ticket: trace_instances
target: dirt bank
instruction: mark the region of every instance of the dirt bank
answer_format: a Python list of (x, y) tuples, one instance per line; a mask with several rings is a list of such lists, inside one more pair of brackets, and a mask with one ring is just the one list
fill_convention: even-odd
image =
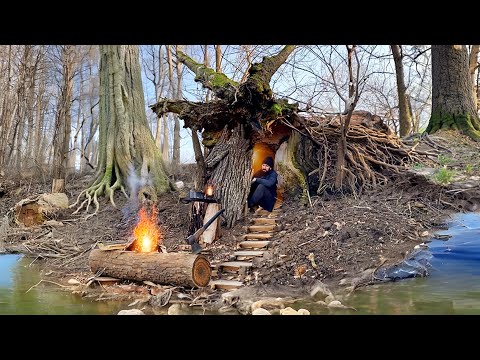
[[(342, 287), (367, 285), (372, 278), (357, 279), (366, 270), (399, 262), (418, 244), (428, 239), (445, 221), (452, 211), (477, 210), (480, 197), (480, 167), (478, 163), (479, 145), (455, 134), (443, 133), (419, 142), (418, 148), (433, 154), (421, 164), (412, 164), (409, 170), (399, 174), (387, 184), (359, 195), (332, 198), (312, 196), (311, 202), (286, 197), (279, 216), (280, 229), (262, 261), (255, 262), (253, 272), (239, 276), (246, 284), (263, 288), (288, 288), (303, 290), (302, 294), (307, 294), (318, 280), (327, 284), (333, 292), (342, 291)], [(111, 286), (92, 282), (93, 275), (88, 267), (88, 252), (100, 244), (106, 245), (126, 242), (131, 232), (131, 218), (121, 211), (125, 203), (124, 195), (116, 194), (117, 210), (103, 199), (98, 215), (86, 220), (83, 213), (72, 215), (74, 209), (66, 209), (58, 212), (52, 217), (62, 225), (44, 225), (30, 228), (4, 227), (3, 247), (6, 252), (22, 252), (43, 266), (43, 278), (66, 285), (71, 278), (79, 282), (72, 283), (70, 290), (83, 296), (127, 300), (137, 299), (139, 304), (152, 304), (152, 297), (157, 296), (152, 306), (160, 307), (175, 302), (191, 303), (193, 299), (205, 306), (219, 307), (222, 291), (209, 289), (189, 290), (124, 281)], [(159, 223), (165, 235), (164, 244), (168, 252), (178, 251), (184, 247), (187, 234), (189, 206), (179, 201), (184, 194), (167, 194), (160, 197), (157, 205), (159, 212)], [(0, 200), (0, 214), (2, 218), (13, 205), (22, 199), (49, 191), (50, 184), (29, 179), (14, 179), (3, 177), (1, 181), (4, 191)], [(231, 229), (224, 229), (222, 238), (205, 249), (212, 263), (229, 260), (245, 232), (244, 227), (249, 221), (248, 217)], [(67, 194), (71, 203), (92, 178), (86, 177), (68, 180)], [(442, 182), (438, 174), (441, 168), (453, 172), (448, 182)]]

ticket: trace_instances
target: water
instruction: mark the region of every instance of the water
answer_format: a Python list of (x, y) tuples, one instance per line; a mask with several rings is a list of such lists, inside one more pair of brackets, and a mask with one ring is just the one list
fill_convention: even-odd
[[(339, 299), (345, 305), (356, 309), (330, 310), (317, 304), (302, 301), (293, 305), (294, 309), (305, 308), (313, 314), (350, 314), (360, 315), (377, 314), (381, 315), (406, 314), (430, 315), (445, 314), (480, 314), (480, 213), (468, 213), (455, 215), (449, 224), (449, 230), (435, 232), (439, 234), (448, 234), (452, 237), (445, 241), (435, 239), (427, 244), (432, 254), (430, 276), (421, 278), (415, 278), (383, 283), (361, 288), (350, 295)], [(75, 295), (52, 284), (44, 283), (35, 286), (41, 279), (38, 268), (30, 266), (32, 260), (18, 255), (0, 255), (0, 314), (32, 314), (36, 315), (49, 314), (117, 314), (120, 310), (129, 308), (126, 303), (110, 302), (104, 301), (98, 302)], [(190, 311), (196, 314), (203, 313)]]
[(344, 304), (356, 310), (329, 310), (315, 304), (301, 304), (315, 314), (381, 314), (385, 315), (400, 314), (432, 315), (447, 314), (480, 314), (480, 214), (476, 213), (456, 214), (449, 224), (449, 230), (434, 232), (443, 236), (447, 234), (453, 236), (446, 241), (432, 239), (427, 245), (432, 254), (430, 275), (426, 277), (407, 279), (394, 282), (389, 282), (361, 288), (352, 294), (341, 299)]
[(80, 315), (87, 314), (91, 315), (104, 314), (116, 314), (122, 309), (128, 309), (126, 305), (113, 302), (96, 302), (92, 300), (83, 298), (70, 292), (63, 290), (56, 285), (43, 282), (38, 284), (41, 280), (38, 267), (29, 266), (33, 260), (14, 254), (8, 254), (6, 255), (0, 255), (0, 315), (12, 314), (25, 315)]

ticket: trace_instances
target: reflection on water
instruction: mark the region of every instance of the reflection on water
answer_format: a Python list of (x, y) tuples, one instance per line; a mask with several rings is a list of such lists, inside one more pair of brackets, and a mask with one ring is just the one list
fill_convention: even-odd
[[(400, 314), (480, 314), (480, 214), (469, 213), (456, 215), (449, 225), (449, 229), (437, 233), (452, 235), (447, 241), (434, 240), (427, 244), (433, 256), (430, 260), (432, 267), (430, 276), (423, 278), (415, 278), (383, 283), (358, 289), (354, 294), (338, 299), (345, 305), (356, 310), (331, 310), (311, 302), (298, 302), (292, 306), (296, 309), (303, 308), (307, 309), (313, 314), (356, 314), (360, 315), (373, 314), (385, 315)], [(38, 270), (30, 266), (32, 260), (16, 255), (0, 255), (0, 314), (117, 314), (119, 310), (129, 308), (126, 303), (92, 301), (67, 292), (54, 285), (42, 283), (34, 287), (41, 279)], [(180, 313), (211, 314), (200, 309), (183, 309)], [(167, 309), (162, 308), (163, 315)]]
[(433, 256), (430, 260), (432, 267), (430, 276), (423, 278), (415, 278), (392, 282), (384, 283), (359, 289), (348, 297), (342, 298), (343, 303), (358, 310), (329, 310), (314, 304), (301, 304), (313, 313), (318, 314), (480, 314), (480, 213), (468, 213), (466, 214), (458, 214), (453, 217), (448, 230), (436, 232), (440, 234), (448, 234), (452, 236), (448, 241), (434, 240), (427, 244)]
[(68, 314), (89, 314), (93, 315), (98, 314), (117, 314), (119, 310), (127, 308), (124, 304), (120, 304), (113, 302), (97, 302), (82, 298), (69, 292), (63, 290), (55, 285), (46, 283), (41, 283), (35, 287), (41, 280), (38, 269), (30, 266), (32, 260), (15, 254), (0, 255), (0, 315), (12, 314), (33, 315), (53, 314), (57, 315)]

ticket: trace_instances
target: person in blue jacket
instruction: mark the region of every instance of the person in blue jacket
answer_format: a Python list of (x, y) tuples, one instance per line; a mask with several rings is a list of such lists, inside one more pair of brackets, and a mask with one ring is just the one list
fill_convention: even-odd
[(266, 157), (263, 162), (261, 170), (256, 173), (252, 179), (250, 191), (248, 197), (248, 206), (251, 211), (255, 211), (255, 207), (261, 206), (264, 209), (270, 212), (273, 210), (277, 194), (277, 173), (273, 169), (274, 165), (274, 161), (272, 157)]

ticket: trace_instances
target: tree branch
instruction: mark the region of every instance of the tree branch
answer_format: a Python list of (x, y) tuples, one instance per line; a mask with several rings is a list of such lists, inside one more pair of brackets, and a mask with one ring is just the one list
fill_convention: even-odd
[(231, 91), (226, 91), (226, 89), (231, 88), (229, 89), (238, 87), (238, 83), (228, 78), (225, 74), (217, 72), (203, 64), (198, 63), (188, 56), (181, 51), (177, 51), (176, 55), (178, 60), (184, 64), (196, 75), (195, 80), (196, 82), (200, 82), (204, 87), (214, 92), (217, 97), (225, 99), (230, 96)]

